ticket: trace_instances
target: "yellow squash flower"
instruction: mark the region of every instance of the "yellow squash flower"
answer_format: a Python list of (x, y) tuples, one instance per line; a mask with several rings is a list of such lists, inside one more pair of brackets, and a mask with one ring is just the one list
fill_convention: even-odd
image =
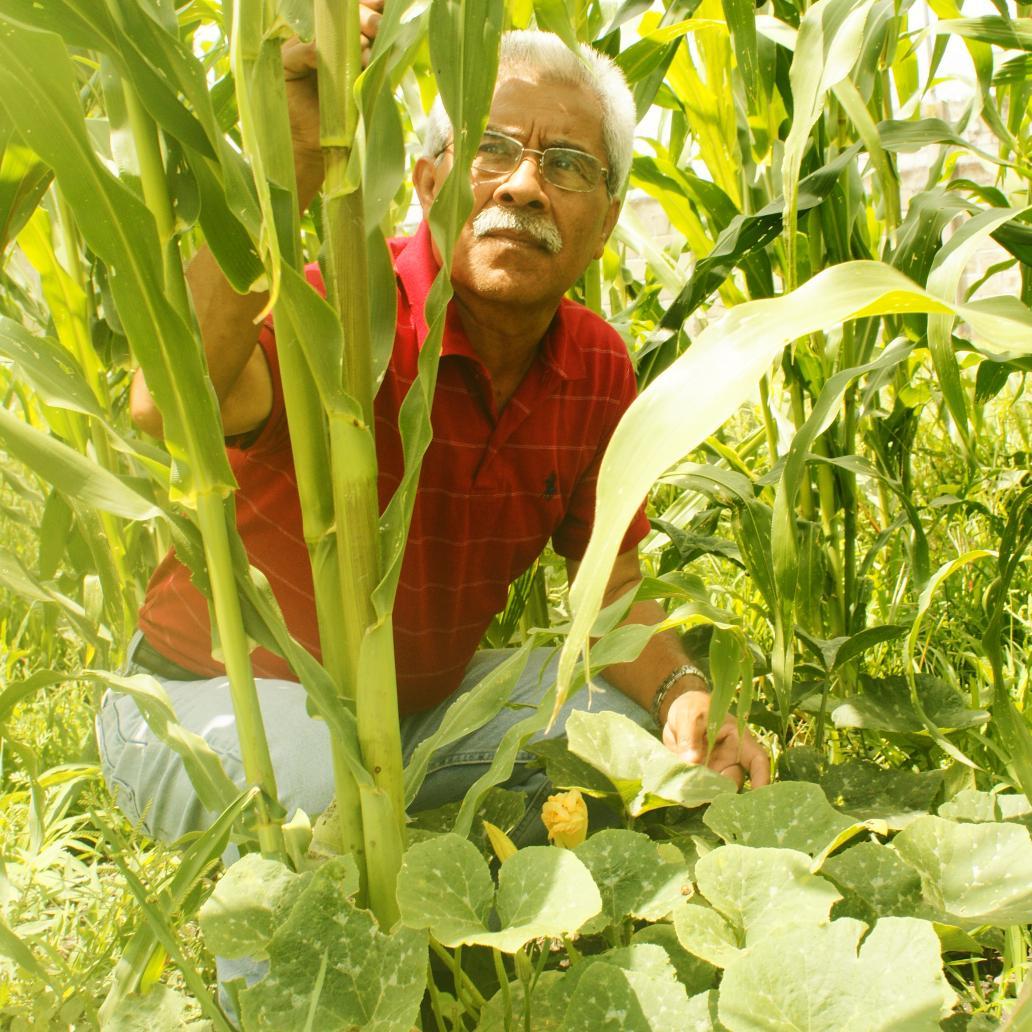
[(554, 844), (566, 848), (573, 848), (585, 840), (587, 833), (588, 818), (586, 804), (580, 792), (574, 789), (550, 796), (542, 807), (542, 819), (548, 832), (548, 837)]

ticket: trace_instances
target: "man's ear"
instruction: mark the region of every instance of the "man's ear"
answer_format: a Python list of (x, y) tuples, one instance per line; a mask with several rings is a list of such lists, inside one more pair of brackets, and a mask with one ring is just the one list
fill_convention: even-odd
[(417, 159), (413, 172), (413, 185), (420, 203), (424, 218), (428, 217), (430, 208), (445, 179), (450, 162), (449, 156), (445, 155), (442, 159), (437, 161), (425, 156), (421, 156)]
[(605, 246), (617, 222), (622, 205), (622, 200), (618, 197), (613, 197), (610, 201), (601, 230), (600, 242), (596, 252), (593, 256), (595, 260), (601, 259), (604, 253)]

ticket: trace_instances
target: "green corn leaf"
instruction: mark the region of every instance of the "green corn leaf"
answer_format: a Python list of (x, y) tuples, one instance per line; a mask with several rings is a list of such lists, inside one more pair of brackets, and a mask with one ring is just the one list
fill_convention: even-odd
[[(183, 953), (169, 917), (161, 905), (153, 901), (152, 894), (128, 866), (123, 858), (127, 851), (123, 843), (119, 849), (118, 835), (95, 811), (93, 819), (110, 845), (111, 856), (140, 908), (153, 935), (179, 969), (191, 993), (217, 1032), (232, 1032), (232, 1028), (213, 998), (196, 966)], [(123, 996), (112, 1008), (110, 1017), (131, 1008)], [(247, 796), (252, 798), (252, 793), (248, 791)]]
[(119, 314), (165, 420), (166, 442), (178, 466), (177, 496), (189, 502), (204, 490), (227, 490), (234, 484), (222, 440), (215, 395), (203, 373), (200, 346), (166, 297), (162, 272), (158, 260), (161, 253), (151, 216), (135, 196), (109, 174), (94, 153), (73, 86), (76, 75), (60, 38), (0, 20), (0, 96), (26, 142), (54, 168), (64, 194), (76, 212), (81, 230), (91, 248), (114, 270), (111, 283)]
[[(1019, 209), (993, 209), (975, 216), (956, 232), (938, 253), (935, 258), (927, 280), (928, 289), (942, 297), (956, 297), (959, 290), (964, 271), (977, 250), (984, 244), (987, 237), (1000, 226), (1023, 214), (1029, 208)], [(939, 384), (959, 432), (970, 448), (970, 433), (966, 397), (952, 341), (953, 316), (930, 314), (928, 318), (928, 342)]]
[(572, 49), (576, 49), (578, 42), (576, 29), (571, 18), (569, 6), (562, 0), (534, 0), (534, 11), (538, 26), (541, 30), (555, 33)]
[(154, 734), (180, 757), (197, 795), (203, 806), (214, 813), (219, 813), (232, 805), (240, 790), (226, 773), (219, 758), (203, 737), (179, 724), (172, 703), (160, 682), (152, 676), (142, 674), (126, 677), (99, 671), (86, 671), (83, 676), (88, 676), (114, 690), (131, 696)]
[(994, 87), (1002, 86), (1023, 85), (1032, 79), (1032, 54), (1025, 54), (1009, 59), (993, 75), (992, 83)]
[[(722, 320), (699, 335), (694, 344), (633, 403), (614, 433), (600, 469), (596, 518), (591, 540), (570, 593), (574, 620), (559, 663), (557, 703), (565, 698), (578, 654), (585, 647), (621, 541), (636, 508), (657, 478), (736, 411), (786, 342), (841, 321), (901, 311), (953, 312), (970, 322), (978, 347), (992, 353), (1027, 353), (1032, 350), (1032, 316), (1022, 306), (997, 300), (970, 305), (950, 304), (927, 293), (890, 267), (874, 262), (853, 262), (829, 268), (794, 292), (778, 299), (762, 300), (737, 306)], [(684, 398), (694, 399), (690, 412), (685, 411)]]
[[(824, 98), (830, 89), (849, 75), (860, 53), (866, 22), (873, 0), (819, 0), (806, 11), (801, 21), (790, 71), (793, 106), (792, 124), (784, 147), (782, 178), (786, 202), (789, 260), (790, 266), (794, 264), (794, 244), (797, 210), (798, 180), (804, 154), (808, 146), (810, 132), (823, 111)], [(790, 281), (794, 282), (795, 269), (789, 268)]]
[(0, 316), (0, 354), (15, 364), (21, 375), (33, 388), (42, 401), (53, 407), (65, 408), (102, 419), (106, 418), (78, 363), (68, 350), (50, 337), (37, 337), (9, 318)]
[(946, 19), (937, 22), (935, 31), (940, 34), (954, 34), (978, 41), (1007, 49), (1032, 51), (1032, 18), (1006, 18), (995, 16), (972, 18)]
[[(696, 264), (691, 277), (662, 318), (661, 327), (668, 330), (678, 328), (729, 274), (749, 256), (761, 250), (778, 237), (782, 231), (786, 201), (779, 197), (755, 214), (736, 216), (719, 237), (710, 252)], [(848, 149), (825, 166), (805, 178), (799, 185), (796, 211), (805, 211), (817, 207), (830, 195), (843, 171), (850, 166), (859, 150), (858, 145)]]
[(28, 425), (5, 410), (0, 408), (0, 438), (9, 454), (31, 468), (42, 478), (79, 503), (132, 520), (146, 520), (161, 514), (161, 510), (138, 493), (120, 478), (56, 439)]
[(752, 0), (722, 0), (725, 17), (733, 42), (738, 71), (744, 83), (749, 112), (754, 113), (759, 112), (762, 87), (756, 27), (756, 7)]
[(434, 732), (418, 744), (406, 768), (405, 775), (405, 802), (410, 804), (418, 792), (426, 775), (433, 754), (486, 724), (505, 706), (529, 659), (536, 640), (532, 635), (526, 643), (480, 681), (471, 691), (464, 693), (453, 700), (440, 724)]
[(54, 0), (46, 5), (36, 4), (29, 0), (9, 0), (4, 7), (4, 15), (23, 24), (58, 34), (70, 45), (107, 54), (116, 62), (122, 75), (131, 81), (151, 115), (175, 137), (203, 153), (213, 154), (212, 143), (201, 125), (180, 99), (179, 92), (183, 84), (169, 66), (160, 62), (161, 48), (150, 44), (160, 44), (160, 34), (167, 35), (149, 16), (133, 9), (135, 5), (121, 5), (120, 15), (128, 19), (133, 26), (132, 32), (122, 30), (111, 12), (104, 5), (77, 0)]
[(52, 172), (30, 149), (23, 144), (10, 127), (0, 124), (0, 255), (17, 235), (25, 223), (35, 210), (52, 181)]
[(433, 0), (429, 22), (430, 55), (441, 98), (453, 127), (454, 151), (453, 167), (430, 211), (429, 224), (443, 264), (426, 300), (425, 315), (429, 329), (419, 356), (417, 385), (406, 395), (399, 414), (406, 472), (381, 518), (381, 580), (373, 595), (378, 618), (383, 622), (391, 610), (400, 574), (406, 537), (413, 510), (421, 460), (431, 440), (430, 412), (448, 304), (452, 296), (450, 272), (454, 243), (473, 205), (468, 170), (487, 122), (497, 71), (497, 55), (503, 14), (500, 0)]

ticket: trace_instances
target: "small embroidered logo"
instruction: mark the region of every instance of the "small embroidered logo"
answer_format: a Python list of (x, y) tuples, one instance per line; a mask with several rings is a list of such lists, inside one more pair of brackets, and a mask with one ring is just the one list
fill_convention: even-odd
[(555, 472), (551, 472), (547, 477), (545, 481), (544, 496), (547, 499), (551, 499), (555, 497), (557, 493), (557, 476)]

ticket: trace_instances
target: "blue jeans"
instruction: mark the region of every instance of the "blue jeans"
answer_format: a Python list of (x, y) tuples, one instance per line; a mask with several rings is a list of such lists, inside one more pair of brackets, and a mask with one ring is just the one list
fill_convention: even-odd
[[(189, 832), (204, 829), (218, 816), (201, 806), (179, 757), (152, 733), (132, 698), (109, 690), (96, 720), (103, 774), (127, 817), (153, 837), (168, 843)], [(293, 681), (259, 678), (257, 687), (280, 797), (289, 816), (299, 807), (312, 818), (322, 812), (334, 797), (329, 734), (325, 723), (307, 715), (305, 690)], [(409, 810), (420, 811), (462, 799), (471, 785), (486, 772), (506, 731), (527, 716), (554, 681), (555, 651), (547, 649), (535, 649), (506, 706), (483, 727), (433, 754), (422, 786)], [(221, 759), (228, 775), (243, 788), (245, 781), (227, 678), (184, 681), (160, 679), (175, 709), (179, 723), (204, 738)], [(539, 808), (553, 788), (542, 770), (530, 766), (535, 757), (521, 750), (506, 788), (528, 794), (526, 814), (511, 836), (519, 846), (545, 841)], [(567, 717), (576, 709), (611, 710), (624, 714), (643, 726), (650, 726), (648, 712), (601, 679), (593, 679), (598, 691), (581, 691), (566, 703), (550, 729), (537, 740), (563, 736)], [(400, 731), (406, 764), (418, 744), (437, 729), (455, 695), (432, 709), (402, 718)], [(510, 650), (486, 650), (474, 654), (457, 694), (469, 691), (510, 654)], [(126, 673), (145, 672), (130, 661)]]

